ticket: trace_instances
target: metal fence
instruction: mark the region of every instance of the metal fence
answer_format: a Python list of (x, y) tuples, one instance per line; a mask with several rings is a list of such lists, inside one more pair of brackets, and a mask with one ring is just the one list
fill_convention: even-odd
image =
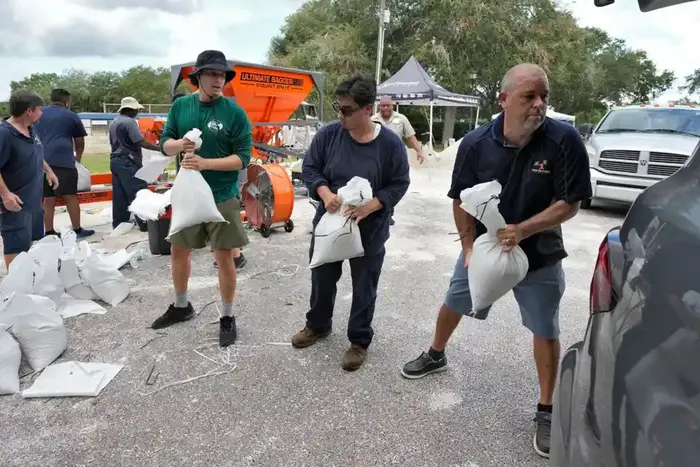
[[(168, 112), (172, 104), (151, 104), (141, 103), (142, 106), (144, 106), (146, 112), (151, 113), (168, 113)], [(122, 105), (118, 103), (103, 103), (103, 113), (114, 113)]]

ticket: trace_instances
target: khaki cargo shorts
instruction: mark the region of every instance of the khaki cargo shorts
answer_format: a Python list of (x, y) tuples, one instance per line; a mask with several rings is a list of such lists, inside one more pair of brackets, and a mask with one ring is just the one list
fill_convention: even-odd
[(206, 247), (209, 243), (212, 249), (218, 249), (225, 250), (243, 247), (249, 243), (245, 229), (240, 217), (241, 209), (241, 203), (238, 197), (233, 197), (216, 205), (219, 211), (228, 223), (216, 222), (201, 224), (186, 228), (172, 235), (169, 243), (191, 249), (200, 249)]

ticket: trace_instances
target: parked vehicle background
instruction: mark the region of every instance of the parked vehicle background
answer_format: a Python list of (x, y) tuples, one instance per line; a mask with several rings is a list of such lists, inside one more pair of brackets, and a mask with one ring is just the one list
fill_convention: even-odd
[[(595, 466), (618, 467), (695, 467), (700, 465), (700, 278), (700, 145), (697, 141), (689, 156), (678, 169), (639, 193), (621, 227), (611, 230), (602, 241), (591, 281), (589, 322), (583, 340), (570, 347), (563, 356), (554, 406), (550, 463), (553, 467)], [(648, 11), (684, 2), (680, 0), (638, 0), (641, 11)], [(676, 148), (691, 142), (679, 142), (684, 135), (674, 131)], [(611, 0), (595, 0), (596, 6), (611, 4)], [(614, 127), (602, 121), (596, 130)], [(600, 152), (613, 149), (601, 143)], [(640, 142), (648, 135), (640, 131)], [(636, 161), (638, 177), (641, 158)], [(662, 166), (672, 167), (674, 163), (668, 162)]]
[(614, 108), (608, 112), (586, 140), (590, 160), (593, 197), (584, 204), (585, 209), (597, 200), (605, 200), (632, 204), (643, 190), (674, 174), (687, 163), (692, 152), (700, 141), (700, 109), (693, 106), (682, 106), (636, 105)]

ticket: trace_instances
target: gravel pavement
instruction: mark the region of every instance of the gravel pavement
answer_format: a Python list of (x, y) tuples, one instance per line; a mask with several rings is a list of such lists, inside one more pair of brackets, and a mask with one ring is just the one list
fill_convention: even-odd
[[(459, 247), (455, 241), (450, 202), (445, 195), (450, 179), (450, 165), (445, 161), (412, 172), (412, 186), (397, 210), (381, 281), (374, 324), (376, 335), (366, 365), (355, 373), (344, 373), (339, 362), (348, 343), (345, 334), (351, 294), (348, 265), (339, 285), (334, 334), (308, 350), (293, 350), (288, 343), (291, 335), (303, 326), (310, 288), (307, 257), (312, 209), (304, 198), (298, 198), (293, 217), (297, 227), (290, 235), (279, 229), (268, 240), (251, 231), (247, 266), (240, 274), (236, 310), (241, 344), (225, 352), (217, 349), (217, 309), (211, 304), (195, 320), (167, 329), (162, 336), (147, 328), (172, 299), (169, 257), (153, 257), (143, 261), (138, 269), (123, 269), (132, 287), (130, 298), (104, 315), (85, 315), (68, 319), (69, 345), (61, 360), (96, 361), (125, 364), (124, 368), (97, 398), (23, 400), (19, 395), (0, 397), (0, 465), (43, 466), (405, 466), (535, 467), (548, 465), (532, 451), (533, 413), (538, 394), (530, 337), (523, 327), (511, 293), (495, 305), (487, 322), (465, 319), (448, 346), (449, 372), (410, 382), (399, 376), (401, 366), (427, 348), (431, 340), (437, 310), (444, 295)], [(563, 348), (582, 338), (586, 323), (589, 281), (599, 242), (608, 229), (623, 222), (624, 210), (596, 209), (582, 212), (563, 227), (570, 257), (564, 261), (568, 287), (560, 309)], [(190, 297), (197, 309), (219, 298), (216, 274), (209, 250), (194, 253)], [(135, 232), (105, 245), (121, 247), (145, 235)], [(166, 386), (214, 371), (228, 371), (184, 384)], [(154, 364), (155, 385), (144, 384)], [(23, 389), (32, 381), (23, 379)]]

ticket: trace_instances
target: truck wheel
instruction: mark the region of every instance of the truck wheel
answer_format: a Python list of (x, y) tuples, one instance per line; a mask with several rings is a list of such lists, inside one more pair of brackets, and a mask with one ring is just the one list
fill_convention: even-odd
[(588, 199), (583, 201), (582, 200), (580, 207), (582, 209), (590, 209), (592, 204), (592, 199)]

